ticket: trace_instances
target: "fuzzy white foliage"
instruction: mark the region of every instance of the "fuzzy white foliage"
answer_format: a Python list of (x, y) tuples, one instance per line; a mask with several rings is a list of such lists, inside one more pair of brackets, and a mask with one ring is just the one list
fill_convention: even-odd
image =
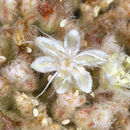
[(2, 69), (2, 74), (4, 74), (7, 79), (11, 82), (15, 84), (18, 89), (25, 91), (33, 91), (35, 89), (36, 85), (36, 79), (32, 71), (29, 67), (29, 65), (25, 59), (17, 58), (17, 59), (13, 61), (11, 65), (7, 66), (6, 67)]
[(56, 90), (57, 93), (60, 94), (65, 93), (70, 87), (70, 86), (72, 83), (74, 81), (78, 88), (82, 91), (86, 93), (90, 93), (92, 89), (92, 80), (91, 76), (89, 72), (85, 70), (84, 66), (95, 67), (101, 65), (106, 62), (107, 55), (105, 52), (98, 50), (87, 50), (78, 54), (80, 47), (80, 38), (79, 34), (77, 30), (72, 30), (65, 36), (64, 43), (64, 44), (52, 38), (38, 37), (37, 37), (35, 41), (35, 45), (39, 47), (47, 56), (38, 57), (31, 65), (31, 68), (35, 69), (35, 70), (40, 72), (45, 73), (53, 71), (56, 71), (54, 86)]
[(92, 129), (105, 130), (109, 130), (109, 129), (111, 125), (113, 120), (113, 115), (111, 114), (113, 114), (111, 109), (104, 106), (102, 105), (104, 104), (97, 104), (91, 107), (87, 107), (81, 108), (78, 110), (76, 112), (73, 120), (77, 127), (84, 129), (90, 130)]
[[(24, 96), (24, 99), (22, 103), (20, 100), (20, 103), (16, 103), (21, 107), (19, 108), (23, 114), (25, 115), (25, 114), (27, 115), (28, 113), (28, 119), (29, 117), (29, 113), (30, 115), (30, 119), (32, 120), (23, 120), (22, 124), (21, 128), (22, 126), (22, 130), (29, 130), (27, 129), (36, 130), (61, 130), (62, 128), (62, 126), (60, 124), (52, 122), (52, 118), (47, 115), (46, 109), (46, 105), (40, 104), (39, 102), (39, 105), (37, 107), (35, 106), (32, 107), (31, 105), (32, 101), (33, 101), (31, 97), (24, 94), (20, 95), (19, 95), (21, 99), (21, 95), (22, 97), (23, 95), (22, 100)], [(27, 112), (24, 114), (23, 111)], [(23, 107), (23, 110), (20, 109), (21, 108)], [(32, 111), (31, 109), (33, 109), (33, 113)]]
[(0, 95), (1, 97), (8, 94), (11, 90), (11, 86), (10, 85), (6, 79), (2, 77), (0, 77)]
[(39, 4), (39, 0), (21, 0), (22, 5), (21, 6), (21, 10), (23, 15), (26, 16), (24, 15), (28, 16), (28, 14), (34, 15), (35, 11), (36, 12), (38, 4)]
[(119, 45), (117, 43), (115, 36), (110, 34), (107, 34), (104, 40), (103, 39), (102, 48), (101, 49), (105, 51), (105, 52), (110, 54), (117, 53), (121, 51), (121, 49)]
[(24, 116), (32, 116), (32, 111), (35, 105), (34, 103), (34, 99), (36, 101), (38, 100), (36, 100), (31, 96), (29, 96), (23, 93), (21, 94), (17, 92), (14, 96), (14, 98), (16, 102), (18, 108)]
[(74, 94), (72, 91), (66, 92), (68, 93), (58, 95), (58, 100), (57, 98), (56, 102), (53, 103), (52, 110), (53, 116), (56, 120), (61, 121), (67, 119), (71, 119), (74, 113), (76, 108), (81, 106), (82, 105), (86, 102), (86, 96), (84, 95), (79, 95), (79, 90), (76, 90)]
[(98, 112), (94, 113), (93, 121), (95, 125), (97, 128), (106, 130), (109, 129), (112, 123), (112, 112), (111, 111), (106, 109), (100, 108)]
[(6, 23), (8, 23), (13, 20), (16, 10), (16, 8), (17, 4), (15, 0), (0, 0), (0, 21), (5, 24)]

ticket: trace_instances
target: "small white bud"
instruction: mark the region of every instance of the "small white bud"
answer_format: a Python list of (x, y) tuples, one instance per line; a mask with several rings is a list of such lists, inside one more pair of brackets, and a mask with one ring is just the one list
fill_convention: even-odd
[(93, 97), (95, 97), (93, 92), (92, 92), (89, 94)]
[(114, 1), (112, 0), (107, 0), (105, 1), (109, 4)]
[(37, 117), (39, 114), (38, 110), (39, 109), (35, 108), (34, 107), (33, 112), (34, 117)]
[(67, 119), (62, 121), (62, 125), (66, 125), (70, 123), (70, 121), (71, 120)]
[(60, 27), (62, 27), (62, 28), (66, 26), (67, 22), (65, 19), (60, 22)]
[(48, 122), (46, 118), (45, 117), (42, 121), (42, 125), (44, 126), (48, 126)]
[(100, 7), (99, 6), (95, 6), (94, 9), (94, 16), (97, 17), (98, 15), (98, 11), (99, 13)]
[(74, 94), (74, 97), (78, 97), (79, 95), (79, 90), (76, 90)]
[(2, 56), (0, 56), (0, 63), (2, 63), (6, 61), (6, 57)]
[(51, 80), (53, 76), (51, 75), (48, 76), (48, 81), (50, 81)]
[(32, 49), (30, 47), (26, 47), (26, 51), (29, 53), (33, 52), (32, 51)]

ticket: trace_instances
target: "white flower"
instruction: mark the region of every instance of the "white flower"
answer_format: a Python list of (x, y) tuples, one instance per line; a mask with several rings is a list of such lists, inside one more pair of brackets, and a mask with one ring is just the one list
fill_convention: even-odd
[(115, 92), (118, 92), (123, 94), (127, 96), (130, 96), (130, 57), (123, 53), (116, 53), (114, 54), (108, 58), (108, 60), (106, 64), (105, 63), (101, 70), (101, 82), (102, 80), (101, 84), (105, 87), (109, 87), (111, 89), (115, 90)]
[[(80, 37), (78, 31), (74, 30), (71, 30), (65, 37), (64, 44), (61, 42), (49, 37), (50, 38), (41, 37), (37, 37), (35, 41), (35, 45), (39, 47), (47, 56), (43, 56), (38, 58), (31, 64), (31, 68), (39, 72), (45, 73), (49, 72), (56, 71), (56, 72), (53, 76), (51, 81), (48, 82), (52, 82), (55, 77), (54, 86), (55, 88), (57, 93), (60, 94), (65, 93), (69, 89), (71, 84), (76, 83), (78, 88), (82, 91), (86, 93), (90, 93), (92, 89), (92, 80), (91, 76), (89, 72), (85, 70), (84, 66), (93, 67), (97, 67), (102, 64), (106, 61), (107, 55), (105, 52), (97, 50), (87, 50), (82, 52), (78, 54), (78, 52), (80, 48)], [(47, 88), (49, 85), (46, 86), (46, 87)], [(41, 95), (40, 93), (39, 97)]]

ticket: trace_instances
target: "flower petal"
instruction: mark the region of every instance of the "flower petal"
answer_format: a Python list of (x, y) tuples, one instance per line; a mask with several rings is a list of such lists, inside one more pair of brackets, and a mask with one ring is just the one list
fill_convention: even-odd
[(77, 30), (72, 30), (69, 32), (68, 33), (65, 38), (64, 45), (65, 51), (66, 49), (66, 54), (70, 56), (75, 56), (79, 50), (80, 48), (80, 38), (79, 34)]
[(70, 77), (66, 77), (68, 76), (61, 73), (59, 73), (54, 82), (54, 86), (56, 91), (58, 94), (62, 94), (68, 91), (70, 87), (70, 84), (68, 78)]
[(92, 79), (90, 73), (86, 71), (83, 67), (77, 67), (77, 70), (74, 70), (72, 74), (74, 78), (75, 79), (78, 86), (80, 90), (86, 93), (90, 93), (92, 89)]
[(100, 65), (106, 62), (107, 60), (106, 61), (107, 57), (107, 54), (105, 52), (98, 50), (87, 50), (89, 51), (85, 51), (78, 54), (74, 59), (74, 61), (78, 64), (82, 64), (80, 65), (86, 66), (86, 65), (91, 67), (95, 67)]
[(35, 43), (43, 52), (52, 56), (57, 56), (58, 57), (61, 52), (64, 52), (64, 49), (60, 43), (59, 41), (58, 43), (58, 41), (54, 39), (54, 40), (48, 38), (42, 37), (38, 37), (35, 39)]
[(31, 68), (39, 72), (45, 73), (48, 72), (56, 71), (55, 62), (56, 62), (55, 59), (51, 58), (53, 57), (46, 56), (42, 56), (44, 57), (40, 57), (35, 60), (31, 65)]

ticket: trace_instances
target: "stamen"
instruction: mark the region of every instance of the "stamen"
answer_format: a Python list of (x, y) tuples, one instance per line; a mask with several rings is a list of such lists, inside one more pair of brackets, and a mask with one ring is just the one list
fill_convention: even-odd
[[(30, 25), (33, 27), (34, 27), (39, 30), (42, 34), (46, 36), (52, 40), (56, 42), (60, 42), (54, 39), (54, 38), (42, 31), (39, 27), (35, 25)], [(60, 53), (64, 55), (65, 55), (65, 52), (60, 50), (58, 50), (59, 52)], [(58, 53), (58, 52), (57, 51), (57, 53)]]
[(27, 44), (25, 43), (31, 44), (29, 43), (34, 43), (34, 41), (21, 41), (21, 42)]
[(36, 98), (37, 99), (44, 93), (51, 83), (58, 74), (58, 72), (56, 72), (49, 81), (44, 89)]
[[(52, 93), (53, 94), (51, 94), (46, 98), (51, 98), (55, 92), (56, 90), (60, 88), (60, 86), (55, 89), (54, 90)], [(62, 83), (63, 84), (67, 79), (66, 77)]]
[(31, 25), (31, 26), (36, 28), (37, 29), (44, 35), (56, 42), (58, 41), (56, 40), (52, 37), (41, 30), (38, 26), (34, 25)]
[(97, 56), (94, 54), (88, 52), (85, 54), (92, 56), (105, 62), (107, 61), (107, 60)]

